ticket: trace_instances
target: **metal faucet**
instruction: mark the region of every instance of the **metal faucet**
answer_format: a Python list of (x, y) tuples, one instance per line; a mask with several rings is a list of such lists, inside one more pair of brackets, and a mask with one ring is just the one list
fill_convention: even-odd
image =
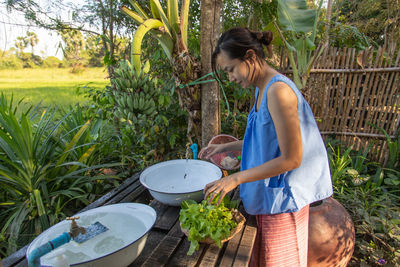
[(196, 143), (190, 144), (192, 143), (187, 143), (186, 146), (186, 159), (189, 159), (189, 155), (192, 151), (193, 155), (193, 159), (197, 159), (198, 145)]
[(86, 233), (86, 229), (83, 227), (78, 226), (75, 220), (80, 219), (79, 215), (74, 217), (67, 217), (66, 220), (71, 220), (71, 225), (69, 235), (73, 238), (77, 237), (80, 234), (84, 234)]
[(81, 233), (84, 234), (86, 233), (86, 228), (78, 226), (75, 220), (81, 218), (77, 216), (75, 217), (67, 217), (66, 220), (71, 220), (70, 232), (65, 232), (59, 236), (52, 240), (36, 248), (32, 251), (28, 257), (28, 267), (40, 267), (40, 257), (46, 254), (64, 244), (70, 242), (71, 238), (75, 238), (77, 236)]

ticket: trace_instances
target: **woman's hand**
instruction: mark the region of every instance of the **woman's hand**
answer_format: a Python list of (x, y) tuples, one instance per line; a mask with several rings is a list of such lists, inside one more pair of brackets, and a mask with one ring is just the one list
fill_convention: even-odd
[(239, 184), (237, 176), (237, 172), (233, 174), (225, 177), (210, 183), (206, 185), (203, 191), (205, 195), (204, 199), (206, 199), (210, 196), (211, 197), (207, 200), (210, 204), (214, 198), (219, 194), (220, 194), (217, 205), (219, 205), (222, 201), (226, 194), (236, 188)]
[(202, 158), (207, 159), (207, 161), (211, 157), (216, 154), (221, 153), (225, 151), (224, 146), (223, 144), (211, 144), (206, 147), (203, 156), (202, 154)]

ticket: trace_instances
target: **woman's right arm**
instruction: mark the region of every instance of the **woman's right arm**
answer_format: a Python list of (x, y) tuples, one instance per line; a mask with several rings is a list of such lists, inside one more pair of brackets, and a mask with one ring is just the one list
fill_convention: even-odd
[(243, 146), (243, 140), (239, 140), (237, 141), (236, 141), (224, 144), (225, 145), (226, 145), (225, 151), (241, 151)]
[(243, 144), (243, 140), (240, 140), (236, 141), (223, 144), (212, 144), (206, 147), (204, 154), (205, 153), (203, 157), (206, 159), (208, 159), (212, 156), (216, 154), (221, 153), (228, 151), (241, 151), (242, 149)]

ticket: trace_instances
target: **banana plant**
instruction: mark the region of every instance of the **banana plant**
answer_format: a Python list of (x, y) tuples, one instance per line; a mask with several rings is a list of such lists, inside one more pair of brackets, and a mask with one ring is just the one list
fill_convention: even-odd
[(133, 37), (131, 61), (137, 73), (141, 73), (141, 45), (145, 34), (150, 33), (153, 38), (157, 39), (172, 66), (175, 83), (180, 105), (182, 109), (188, 112), (188, 122), (187, 137), (192, 144), (192, 129), (199, 142), (201, 133), (200, 96), (200, 84), (194, 84), (186, 86), (199, 78), (200, 74), (200, 64), (189, 54), (187, 42), (188, 42), (188, 20), (190, 0), (183, 0), (180, 11), (179, 10), (178, 0), (167, 0), (167, 8), (165, 12), (158, 0), (150, 0), (151, 16), (146, 13), (135, 0), (128, 0), (134, 9), (132, 10), (125, 6), (122, 7), (122, 11), (134, 20), (139, 26)]
[(167, 13), (165, 13), (163, 8), (158, 0), (150, 0), (150, 4), (152, 15), (153, 17), (148, 16), (135, 0), (129, 0), (135, 11), (132, 10), (125, 6), (122, 7), (122, 11), (137, 22), (139, 26), (133, 38), (131, 63), (135, 67), (138, 74), (141, 69), (141, 46), (143, 38), (149, 31), (151, 35), (158, 40), (165, 53), (169, 60), (172, 60), (173, 54), (185, 51), (187, 51), (187, 36), (188, 16), (190, 0), (184, 0), (181, 9), (180, 15), (179, 17), (178, 0), (167, 0)]
[(287, 52), (288, 56), (293, 72), (293, 78), (295, 83), (300, 90), (304, 88), (306, 84), (312, 67), (315, 61), (322, 53), (327, 44), (321, 41), (317, 47), (315, 44), (317, 32), (317, 26), (321, 11), (323, 0), (320, 1), (317, 10), (308, 9), (305, 0), (278, 0), (278, 9), (275, 18), (264, 30), (273, 30), (277, 32)]

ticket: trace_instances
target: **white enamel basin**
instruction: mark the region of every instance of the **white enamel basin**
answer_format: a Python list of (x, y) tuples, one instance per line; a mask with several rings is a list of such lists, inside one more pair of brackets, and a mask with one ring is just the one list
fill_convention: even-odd
[[(53, 266), (56, 260), (55, 256), (61, 249), (71, 266), (83, 266), (90, 267), (107, 266), (120, 267), (127, 266), (134, 261), (141, 252), (146, 242), (147, 234), (154, 225), (156, 218), (156, 213), (154, 209), (147, 205), (136, 203), (122, 203), (118, 204), (104, 206), (83, 212), (76, 215), (81, 218), (75, 222), (80, 226), (88, 226), (98, 221), (109, 229), (105, 232), (98, 235), (80, 244), (72, 240), (49, 253), (41, 257), (41, 266)], [(37, 237), (29, 246), (27, 250), (26, 257), (36, 248), (70, 230), (71, 221), (64, 220), (48, 229)]]
[(204, 198), (203, 191), (206, 184), (221, 178), (222, 174), (221, 170), (215, 165), (209, 162), (200, 160), (183, 159), (181, 160), (172, 160), (159, 163), (149, 167), (142, 172), (140, 176), (140, 181), (144, 187), (146, 187), (154, 198), (165, 204), (173, 206), (179, 206), (183, 200), (192, 199), (196, 201), (200, 201)]

